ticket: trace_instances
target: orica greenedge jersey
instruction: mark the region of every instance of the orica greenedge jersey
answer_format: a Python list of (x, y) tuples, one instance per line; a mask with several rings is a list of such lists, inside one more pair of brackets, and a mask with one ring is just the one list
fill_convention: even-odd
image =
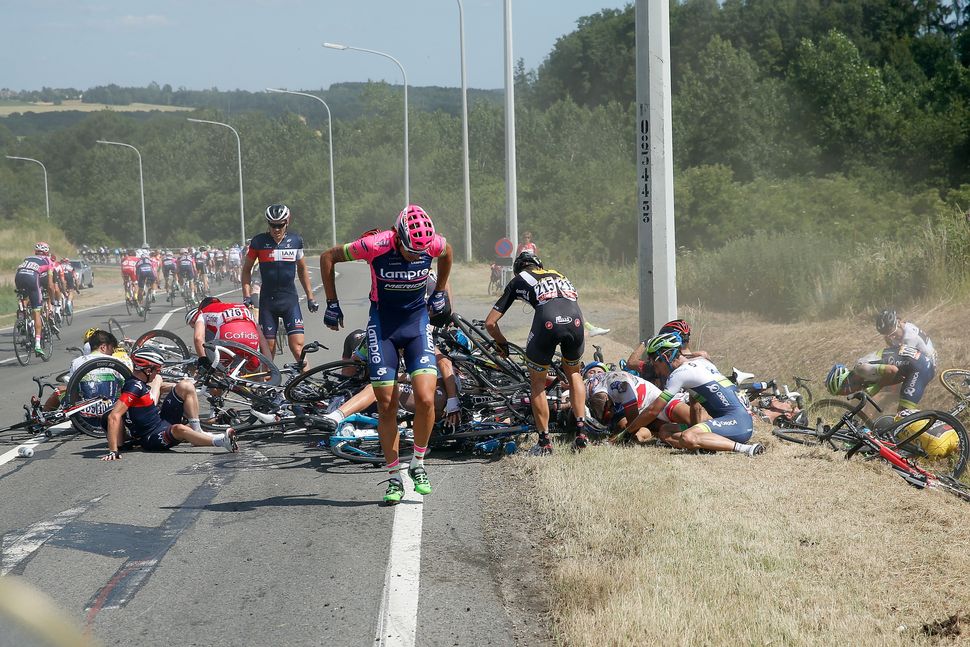
[(738, 411), (747, 412), (739, 398), (736, 385), (722, 375), (713, 363), (703, 358), (695, 358), (680, 365), (670, 373), (661, 397), (669, 402), (680, 392), (690, 392), (713, 419)]

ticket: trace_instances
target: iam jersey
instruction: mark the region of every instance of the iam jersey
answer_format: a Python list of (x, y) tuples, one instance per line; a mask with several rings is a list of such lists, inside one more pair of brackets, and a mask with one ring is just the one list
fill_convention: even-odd
[(27, 256), (22, 263), (17, 267), (16, 275), (28, 276), (39, 280), (46, 279), (48, 274), (51, 270), (51, 262), (48, 256)]
[(697, 358), (682, 364), (670, 374), (661, 397), (670, 402), (680, 391), (689, 391), (713, 419), (730, 414), (747, 411), (738, 396), (737, 386), (723, 376), (712, 362), (702, 358)]
[(255, 350), (259, 351), (259, 339), (257, 325), (248, 308), (240, 304), (224, 303), (214, 303), (202, 310), (202, 315), (205, 325), (207, 342), (214, 339), (238, 342)]
[(304, 257), (304, 245), (302, 237), (295, 233), (287, 232), (278, 245), (269, 233), (263, 232), (253, 237), (247, 252), (247, 257), (259, 262), (262, 290), (273, 294), (286, 293), (297, 294), (295, 283), (297, 262)]
[(407, 260), (399, 253), (395, 244), (396, 234), (392, 229), (366, 236), (344, 246), (345, 259), (350, 260), (366, 260), (371, 267), (372, 285), (369, 297), (372, 303), (376, 305), (381, 312), (388, 310), (410, 312), (426, 307), (425, 293), (429, 277), (432, 259), (441, 255), (446, 250), (446, 239), (436, 233), (427, 250), (414, 261)]

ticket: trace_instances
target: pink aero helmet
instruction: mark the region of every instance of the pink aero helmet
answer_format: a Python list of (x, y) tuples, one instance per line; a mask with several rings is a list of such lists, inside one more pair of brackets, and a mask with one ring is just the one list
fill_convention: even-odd
[(420, 254), (429, 248), (435, 236), (435, 229), (431, 218), (420, 206), (411, 204), (401, 211), (395, 224), (395, 230), (403, 248), (407, 251), (414, 254)]

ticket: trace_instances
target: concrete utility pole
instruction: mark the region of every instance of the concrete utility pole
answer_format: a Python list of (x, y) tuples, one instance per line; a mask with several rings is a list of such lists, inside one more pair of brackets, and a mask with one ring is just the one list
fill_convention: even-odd
[(636, 147), (639, 190), (638, 194), (639, 290), (640, 338), (645, 339), (655, 335), (660, 326), (677, 315), (672, 135), (670, 82), (669, 0), (637, 0), (635, 9), (637, 106)]
[(513, 54), (511, 0), (504, 1), (505, 85), (506, 159), (507, 216), (508, 236), (512, 242), (514, 251), (518, 246), (517, 185), (516, 162), (515, 128)]

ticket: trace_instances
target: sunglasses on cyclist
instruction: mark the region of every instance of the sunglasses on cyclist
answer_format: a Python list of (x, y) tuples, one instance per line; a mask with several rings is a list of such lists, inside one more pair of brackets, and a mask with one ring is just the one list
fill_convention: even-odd
[(282, 229), (286, 227), (286, 223), (282, 223), (280, 224), (270, 224), (270, 228), (275, 229)]

